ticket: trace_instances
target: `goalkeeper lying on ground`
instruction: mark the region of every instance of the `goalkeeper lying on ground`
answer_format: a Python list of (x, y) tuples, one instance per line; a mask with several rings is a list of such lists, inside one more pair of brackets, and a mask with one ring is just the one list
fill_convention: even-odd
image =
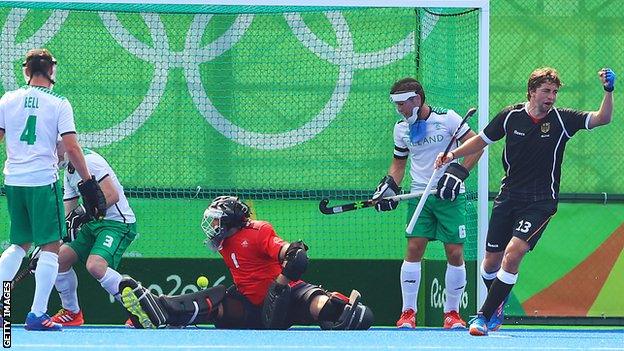
[(140, 328), (153, 328), (166, 325), (179, 326), (209, 323), (218, 328), (247, 329), (286, 329), (293, 325), (319, 325), (324, 329), (347, 330), (366, 330), (374, 323), (372, 310), (361, 303), (359, 293), (353, 289), (350, 298), (336, 292), (330, 292), (301, 280), (308, 264), (307, 247), (302, 241), (288, 243), (278, 237), (269, 222), (249, 220), (249, 207), (234, 196), (220, 196), (213, 201), (205, 212), (201, 226), (208, 238), (207, 242), (210, 247), (221, 254), (232, 275), (235, 284), (228, 288), (220, 285), (194, 293), (176, 296), (155, 296), (130, 277), (123, 278), (119, 287), (124, 305), (130, 313), (134, 326)]

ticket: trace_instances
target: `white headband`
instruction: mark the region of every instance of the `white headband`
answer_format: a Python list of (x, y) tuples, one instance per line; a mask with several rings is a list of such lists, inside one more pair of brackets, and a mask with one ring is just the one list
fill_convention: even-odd
[(407, 92), (394, 94), (390, 94), (390, 98), (392, 102), (402, 102), (407, 100), (418, 95), (415, 92), (411, 91), (412, 92)]

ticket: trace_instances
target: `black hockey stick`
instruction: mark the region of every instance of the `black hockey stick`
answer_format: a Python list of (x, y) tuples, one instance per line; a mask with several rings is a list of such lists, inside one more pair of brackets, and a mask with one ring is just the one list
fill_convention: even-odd
[(31, 274), (33, 274), (36, 268), (39, 257), (40, 249), (39, 247), (36, 247), (30, 255), (30, 259), (26, 267), (17, 273), (12, 282), (11, 287), (12, 288), (19, 282)]
[[(364, 208), (373, 207), (375, 203), (372, 199), (363, 200), (345, 204), (333, 206), (328, 206), (330, 199), (322, 199), (319, 204), (319, 208), (320, 212), (327, 215), (340, 213)], [(418, 192), (420, 193), (412, 193), (397, 195), (389, 197), (383, 199), (388, 200), (400, 201), (420, 197), (424, 193)]]

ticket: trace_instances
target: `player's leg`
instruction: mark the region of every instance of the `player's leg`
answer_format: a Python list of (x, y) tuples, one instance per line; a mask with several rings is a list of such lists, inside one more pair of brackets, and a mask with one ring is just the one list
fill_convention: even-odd
[(480, 263), (480, 270), (483, 281), (488, 291), (492, 284), (501, 265), (505, 248), (512, 237), (514, 221), (514, 214), (516, 210), (516, 202), (509, 199), (508, 195), (504, 194), (499, 194), (494, 200), (494, 204), (488, 228), (484, 260)]
[(62, 308), (52, 317), (52, 321), (67, 326), (78, 326), (84, 324), (84, 319), (79, 306), (77, 293), (78, 281), (76, 273), (72, 267), (79, 259), (79, 254), (76, 252), (81, 252), (81, 257), (85, 257), (88, 252), (88, 244), (83, 243), (89, 240), (84, 236), (77, 235), (77, 239), (70, 243), (62, 245), (59, 251), (59, 272), (55, 282), (55, 286), (60, 298)]
[(30, 200), (29, 209), (31, 225), (33, 232), (33, 243), (41, 248), (41, 251), (35, 272), (35, 291), (32, 308), (26, 319), (25, 328), (31, 330), (60, 330), (60, 325), (51, 321), (47, 313), (49, 297), (57, 276), (59, 267), (58, 256), (61, 239), (65, 234), (64, 214), (62, 208), (62, 197), (59, 181), (46, 186), (27, 188), (25, 190)]
[[(490, 288), (500, 268), (505, 248), (512, 237), (515, 211), (517, 210), (517, 204), (505, 194), (499, 194), (495, 199), (490, 218), (486, 240), (485, 257), (481, 264), (481, 274), (488, 291), (489, 297)], [(489, 319), (478, 313), (476, 317), (470, 321), (469, 331), (471, 335), (488, 335), (489, 326)]]
[(23, 259), (31, 245), (33, 240), (31, 227), (26, 204), (25, 194), (21, 191), (22, 187), (18, 187), (5, 185), (5, 189), (10, 222), (10, 230), (9, 241), (11, 245), (5, 249), (0, 258), (0, 281), (9, 281), (13, 280), (19, 269)]
[(124, 253), (136, 236), (136, 224), (127, 224), (119, 222), (107, 220), (97, 222), (90, 222), (83, 226), (85, 231), (89, 231), (96, 238), (86, 263), (87, 271), (94, 277), (107, 292), (119, 300), (119, 284), (122, 279), (121, 274), (116, 271)]
[(302, 281), (292, 287), (292, 298), (289, 313), (289, 318), (290, 324), (307, 325), (319, 324), (322, 329), (335, 330), (365, 330), (370, 328), (374, 321), (374, 316), (372, 310), (361, 302), (361, 295), (354, 289), (349, 297), (337, 292), (329, 292), (317, 286)]
[(459, 314), (460, 301), (466, 286), (466, 271), (465, 267), (463, 249), (466, 238), (466, 198), (465, 194), (458, 194), (457, 198), (453, 201), (439, 199), (435, 199), (434, 207), (437, 218), (436, 238), (444, 243), (445, 252), (447, 259), (447, 267), (445, 275), (445, 296), (443, 326), (446, 329), (465, 328), (466, 324)]
[[(498, 272), (489, 290), (487, 298), (479, 312), (489, 323), (488, 329), (498, 329), (503, 320), (494, 314), (498, 311), (502, 311), (500, 307), (508, 296), (517, 280), (520, 264), (526, 253), (534, 248), (546, 227), (551, 217), (555, 214), (557, 206), (556, 201), (548, 200), (536, 201), (517, 202), (514, 206), (513, 237), (506, 246), (501, 268)], [(473, 334), (471, 330), (472, 335), (483, 335), (481, 334)]]
[[(402, 295), (402, 306), (401, 315), (395, 325), (400, 328), (416, 328), (417, 299), (421, 277), (421, 263), (428, 241), (434, 238), (435, 232), (436, 220), (431, 211), (431, 203), (436, 199), (430, 196), (427, 200), (412, 234), (406, 234), (407, 241), (407, 245), (405, 257), (401, 267), (400, 278), (400, 283)], [(408, 203), (408, 211), (407, 222), (409, 222), (418, 203), (417, 199)]]
[(520, 265), (522, 260), (528, 251), (534, 248), (550, 220), (556, 211), (556, 202), (551, 200), (525, 202), (519, 209), (516, 214), (514, 223), (516, 224), (513, 230), (513, 237), (506, 247), (505, 250), (501, 268), (498, 272), (491, 287), (487, 298), (481, 310), (486, 317), (490, 318), (498, 307), (509, 294), (517, 279)]

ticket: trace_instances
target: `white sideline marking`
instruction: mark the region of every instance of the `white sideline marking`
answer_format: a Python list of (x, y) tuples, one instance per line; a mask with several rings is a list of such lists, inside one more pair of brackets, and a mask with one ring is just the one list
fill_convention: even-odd
[(478, 346), (468, 345), (465, 347), (447, 346), (407, 345), (396, 346), (390, 345), (355, 345), (351, 346), (341, 345), (303, 345), (299, 346), (293, 345), (274, 344), (262, 345), (231, 345), (227, 344), (219, 345), (173, 345), (131, 344), (123, 345), (117, 344), (101, 345), (79, 345), (57, 344), (25, 344), (13, 343), (12, 347), (38, 347), (70, 349), (82, 349), (86, 348), (95, 349), (195, 349), (199, 350), (203, 349), (207, 350), (218, 349), (248, 349), (252, 347), (255, 349), (298, 349), (310, 349), (319, 350), (340, 348), (341, 349), (373, 350), (390, 349), (413, 350), (420, 350), (425, 349), (430, 350), (453, 349), (464, 350), (462, 349), (479, 350), (622, 350), (621, 348), (613, 347), (597, 347), (593, 348), (581, 347), (550, 347), (538, 346), (534, 347), (518, 346)]

